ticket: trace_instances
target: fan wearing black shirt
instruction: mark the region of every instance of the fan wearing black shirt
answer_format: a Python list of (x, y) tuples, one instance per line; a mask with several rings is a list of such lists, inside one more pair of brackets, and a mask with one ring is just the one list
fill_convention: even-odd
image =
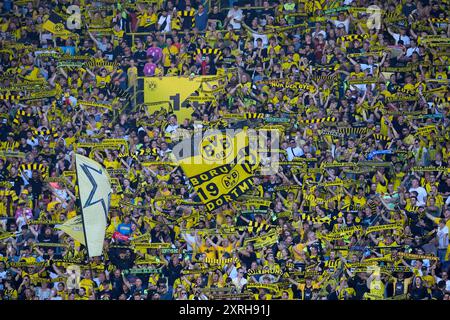
[(244, 248), (240, 248), (238, 255), (239, 255), (239, 258), (245, 266), (246, 269), (249, 269), (252, 263), (257, 261), (257, 257), (255, 252), (254, 251), (253, 244), (249, 243), (246, 247), (244, 250)]
[[(364, 273), (358, 273), (355, 275), (351, 275), (351, 276), (348, 281), (348, 285), (355, 290), (356, 295), (355, 298), (357, 300), (362, 300), (365, 293), (368, 292), (366, 276)], [(348, 270), (346, 271), (350, 274)]]
[(133, 55), (133, 59), (137, 62), (138, 76), (144, 76), (144, 66), (147, 60), (147, 56), (146, 52), (143, 48), (143, 45), (141, 40), (140, 39), (136, 39), (136, 46), (137, 50), (136, 51)]
[(230, 53), (232, 52), (231, 51), (229, 47), (225, 47), (223, 50), (223, 54), (224, 54), (222, 63), (225, 68), (231, 68), (236, 61), (236, 57)]
[(427, 289), (424, 285), (422, 280), (420, 277), (416, 277), (413, 281), (410, 291), (410, 296), (412, 300), (427, 300), (431, 297), (430, 296)]
[(275, 13), (273, 9), (269, 6), (269, 1), (264, 1), (263, 4), (264, 9), (259, 10), (258, 15), (260, 18), (260, 24), (264, 26), (267, 22), (269, 16), (272, 17), (274, 17)]
[(92, 42), (89, 40), (85, 40), (83, 43), (83, 47), (82, 45), (79, 49), (79, 55), (85, 55), (92, 56), (96, 53), (95, 52), (92, 48)]
[(222, 23), (225, 19), (225, 14), (219, 10), (219, 8), (216, 4), (213, 8), (212, 13), (209, 13), (208, 17), (208, 21), (214, 21), (219, 24), (220, 22), (220, 25), (216, 25), (221, 29), (222, 27)]

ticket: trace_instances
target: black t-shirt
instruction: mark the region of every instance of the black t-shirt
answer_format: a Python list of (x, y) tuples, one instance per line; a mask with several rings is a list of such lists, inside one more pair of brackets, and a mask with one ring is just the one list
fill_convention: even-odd
[(306, 287), (305, 285), (303, 295), (303, 300), (311, 300), (312, 298), (313, 287), (312, 286), (310, 287)]
[(330, 293), (327, 296), (327, 300), (338, 300), (338, 296), (336, 291), (334, 291)]
[(274, 13), (273, 9), (264, 9), (262, 10), (261, 10), (259, 15), (261, 19), (266, 19), (266, 16), (270, 16), (274, 17), (275, 14)]
[(412, 301), (413, 300), (421, 300), (427, 297), (429, 297), (429, 295), (426, 288), (423, 287), (419, 288), (415, 288), (414, 286), (410, 293)]
[(0, 181), (4, 181), (8, 175), (9, 173), (6, 167), (4, 165), (3, 168), (0, 169)]
[(250, 267), (252, 263), (253, 262), (257, 260), (256, 254), (253, 251), (252, 253), (251, 251), (250, 256), (242, 255), (244, 254), (239, 253), (239, 259), (243, 262), (241, 263), (245, 264), (247, 269), (250, 268)]
[(224, 56), (222, 62), (225, 68), (231, 68), (236, 61), (236, 59), (234, 55), (230, 55), (228, 56)]
[[(133, 54), (133, 58), (137, 63), (138, 71), (138, 75), (142, 75), (143, 77), (143, 70), (145, 63), (146, 57), (147, 59), (146, 51), (142, 50), (138, 51), (137, 51)], [(138, 60), (142, 60), (144, 62), (138, 62)]]
[(14, 177), (10, 177), (8, 180), (8, 182), (12, 184), (13, 187), (11, 188), (17, 193), (15, 194), (19, 195), (21, 191), (21, 187), (25, 184), (24, 183), (23, 179), (19, 176), (18, 175)]
[(0, 141), (6, 141), (9, 133), (12, 131), (11, 126), (4, 124), (1, 121), (0, 123)]
[(163, 272), (163, 273), (168, 279), (168, 284), (169, 286), (173, 286), (174, 281), (179, 277), (183, 268), (180, 264), (179, 264), (175, 266), (171, 261), (168, 266), (164, 267)]
[(31, 185), (32, 189), (32, 193), (34, 197), (36, 197), (40, 194), (42, 193), (43, 186), (43, 182), (40, 180), (35, 180), (32, 178), (30, 179), (29, 180), (29, 184)]
[(365, 280), (360, 278), (361, 277), (355, 276), (357, 277), (350, 278), (348, 282), (349, 286), (353, 288), (355, 290), (356, 296), (355, 296), (357, 300), (361, 300), (363, 297), (364, 293), (368, 291), (367, 284)]
[(91, 48), (86, 48), (82, 47), (81, 49), (80, 47), (79, 53), (80, 51), (80, 55), (86, 55), (91, 56), (95, 54), (95, 51)]
[(57, 236), (52, 234), (48, 235), (42, 234), (42, 233), (38, 235), (38, 242), (51, 243), (56, 243), (58, 242), (58, 238)]
[(264, 190), (269, 192), (273, 192), (275, 187), (281, 184), (277, 182), (273, 183), (271, 181), (267, 181), (262, 184)]
[(212, 13), (208, 15), (209, 20), (218, 20), (223, 22), (225, 20), (225, 16), (223, 12), (219, 12), (217, 13)]
[(444, 181), (442, 179), (439, 183), (438, 188), (438, 192), (440, 193), (444, 193), (449, 191), (450, 190), (450, 186)]
[(18, 149), (19, 149), (20, 153), (21, 152), (27, 153), (32, 151), (32, 147), (28, 144), (23, 145), (21, 144)]
[(122, 56), (123, 56), (124, 52), (122, 47), (119, 45), (120, 46), (116, 46), (113, 50), (113, 55), (114, 59), (117, 59), (117, 57)]
[(434, 289), (432, 292), (432, 299), (435, 300), (443, 300), (444, 295), (443, 291), (438, 289)]
[(394, 119), (392, 122), (394, 128), (397, 132), (398, 134), (402, 135), (402, 131), (404, 128), (408, 128), (409, 126), (404, 121), (401, 125), (397, 120), (398, 119)]
[(403, 278), (402, 280), (398, 279), (395, 284), (394, 291), (394, 296), (400, 295), (404, 294), (405, 285), (405, 281)]

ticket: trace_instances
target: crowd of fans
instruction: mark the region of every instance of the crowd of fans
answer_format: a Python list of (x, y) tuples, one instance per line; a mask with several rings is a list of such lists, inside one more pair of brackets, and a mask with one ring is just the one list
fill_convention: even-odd
[[(0, 145), (0, 298), (4, 300), (75, 300), (102, 299), (127, 300), (288, 299), (323, 300), (380, 299), (449, 300), (450, 289), (449, 270), (450, 185), (449, 164), (449, 43), (448, 2), (427, 0), (263, 1), (216, 1), (188, 0), (112, 2), (71, 0), (43, 1), (0, 1)], [(182, 129), (192, 132), (221, 124), (221, 129), (234, 127), (236, 119), (224, 115), (257, 114), (265, 114), (263, 119), (246, 119), (246, 126), (257, 129), (268, 124), (264, 118), (283, 119), (279, 149), (280, 171), (270, 176), (256, 174), (249, 195), (264, 201), (250, 205), (240, 198), (211, 212), (202, 204), (182, 170), (171, 162), (172, 134)], [(54, 226), (80, 213), (75, 176), (74, 152), (88, 155), (108, 168), (114, 185), (103, 256), (88, 258), (85, 247)], [(208, 75), (220, 76), (212, 101), (194, 103), (192, 118), (178, 120), (171, 109), (164, 112), (137, 105), (142, 77), (180, 76), (193, 78)], [(69, 36), (60, 37), (41, 26), (54, 14), (71, 21), (71, 4), (81, 8), (81, 23)], [(114, 147), (99, 149), (76, 147), (80, 143), (100, 143), (106, 139), (125, 139), (129, 153)], [(274, 236), (272, 243), (259, 241)]]

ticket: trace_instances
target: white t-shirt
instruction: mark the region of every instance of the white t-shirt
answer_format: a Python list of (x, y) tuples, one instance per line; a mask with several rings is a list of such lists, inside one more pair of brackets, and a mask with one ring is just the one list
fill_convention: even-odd
[(378, 67), (378, 65), (376, 64), (360, 64), (361, 68), (362, 71), (366, 71), (364, 70), (369, 69), (370, 74), (373, 74), (373, 69)]
[(415, 52), (419, 54), (419, 48), (415, 47), (414, 48), (410, 47), (412, 48), (408, 48), (406, 52), (406, 57), (408, 57), (413, 56), (411, 55)]
[(186, 240), (187, 244), (187, 250), (190, 251), (194, 248), (192, 246), (191, 243), (195, 243), (195, 236), (193, 236), (189, 234), (185, 234), (185, 236), (184, 236), (187, 241)]
[(267, 47), (269, 42), (268, 40), (268, 36), (264, 34), (260, 34), (255, 32), (252, 32), (252, 36), (254, 39), (254, 46), (257, 47), (257, 39), (261, 39), (262, 41), (263, 47)]
[(232, 279), (232, 282), (236, 287), (239, 293), (240, 292), (241, 292), (244, 285), (246, 285), (248, 281), (244, 278), (240, 278), (240, 279), (237, 277)]
[(297, 146), (297, 147), (293, 148), (291, 147), (286, 148), (287, 156), (288, 161), (292, 161), (295, 157), (300, 157), (305, 154), (304, 153), (303, 149)]
[(392, 35), (396, 42), (394, 43), (397, 45), (399, 40), (402, 40), (404, 45), (407, 46), (411, 45), (410, 44), (410, 40), (409, 36), (405, 35), (402, 35), (394, 33)]
[(350, 21), (347, 17), (347, 19), (343, 21), (337, 20), (330, 20), (336, 25), (334, 26), (339, 27), (341, 25), (343, 25), (347, 34), (348, 34), (349, 30)]
[(169, 15), (168, 14), (165, 18), (162, 14), (158, 21), (158, 25), (162, 25), (166, 20), (166, 24), (165, 28), (161, 31), (166, 32), (170, 32), (171, 28), (171, 16)]
[(438, 248), (442, 249), (446, 249), (448, 247), (449, 243), (449, 237), (448, 239), (449, 230), (447, 226), (445, 226), (441, 229), (438, 228), (437, 236), (439, 241)]
[(167, 133), (171, 133), (177, 130), (178, 126), (178, 124), (170, 124), (166, 127), (165, 132)]
[(239, 22), (235, 22), (234, 19), (239, 20), (239, 21), (243, 19), (243, 11), (240, 9), (236, 10), (235, 11), (234, 8), (230, 9), (227, 15), (227, 18), (231, 18), (230, 23), (232, 25), (233, 29), (237, 29), (237, 30), (241, 29), (241, 23)]
[(325, 40), (327, 37), (327, 35), (325, 31), (323, 30), (321, 30), (317, 32), (313, 32), (312, 35), (313, 38), (318, 37), (319, 34), (322, 34)]
[(425, 199), (427, 195), (425, 188), (418, 186), (420, 187), (414, 188), (410, 188), (409, 191), (410, 193), (414, 191), (418, 193), (417, 199), (417, 203), (420, 207), (420, 205), (425, 205)]

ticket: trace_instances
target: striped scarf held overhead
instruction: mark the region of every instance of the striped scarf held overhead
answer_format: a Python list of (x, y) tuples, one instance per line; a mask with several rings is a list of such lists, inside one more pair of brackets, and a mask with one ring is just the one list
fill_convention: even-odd
[(17, 202), (19, 199), (19, 198), (14, 190), (0, 190), (0, 197), (11, 197), (11, 199), (13, 202)]
[(392, 139), (387, 136), (380, 134), (373, 133), (373, 135), (372, 135), (375, 140), (385, 141), (389, 141)]
[(263, 119), (265, 116), (265, 114), (261, 113), (246, 113), (244, 115), (246, 120), (247, 119)]
[(310, 124), (318, 123), (329, 122), (336, 122), (337, 120), (337, 118), (335, 117), (323, 117), (325, 118), (309, 119), (301, 119), (300, 118), (299, 123)]
[(359, 128), (349, 127), (344, 127), (342, 128), (336, 128), (337, 133), (338, 132), (343, 133), (347, 135), (354, 134), (365, 134), (368, 132), (368, 128), (364, 127)]
[(32, 117), (33, 115), (26, 112), (27, 111), (22, 110), (18, 110), (14, 119), (13, 118), (13, 123), (17, 125), (20, 125), (21, 121), (19, 120), (20, 118), (25, 116), (28, 117)]
[(22, 96), (15, 94), (5, 93), (7, 94), (0, 94), (0, 100), (8, 100), (13, 102), (18, 101), (22, 98), (20, 97)]
[(59, 136), (59, 135), (54, 128), (50, 128), (52, 129), (40, 130), (33, 130), (33, 134), (35, 137), (38, 136), (47, 136), (52, 135), (54, 138), (58, 138)]
[(34, 163), (32, 164), (22, 164), (19, 168), (19, 172), (18, 170), (19, 175), (23, 174), (25, 170), (26, 171), (40, 171), (43, 178), (49, 177), (48, 176), (48, 174), (49, 168), (43, 165), (43, 164)]
[(212, 55), (216, 57), (217, 57), (218, 55), (219, 59), (223, 59), (222, 51), (220, 49), (204, 48), (202, 49), (196, 49), (196, 55), (202, 54), (203, 55)]
[(184, 10), (179, 12), (178, 13), (178, 18), (189, 18), (190, 16), (191, 20), (192, 28), (196, 27), (195, 26), (195, 12), (194, 10), (186, 11), (188, 10)]

